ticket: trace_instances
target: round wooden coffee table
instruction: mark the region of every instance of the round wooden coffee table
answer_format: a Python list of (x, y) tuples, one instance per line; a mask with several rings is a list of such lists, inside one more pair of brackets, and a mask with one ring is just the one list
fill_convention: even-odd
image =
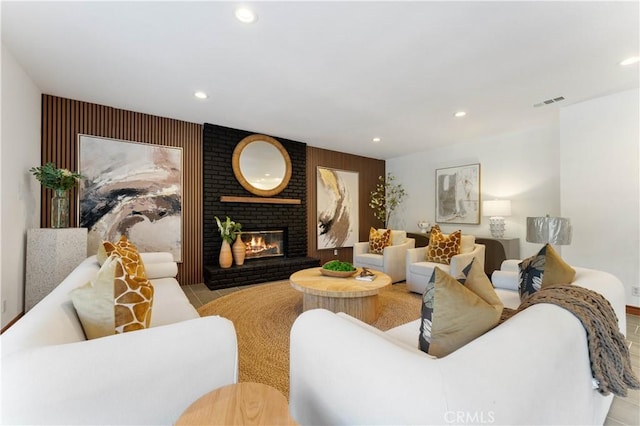
[(287, 401), (283, 394), (271, 386), (259, 383), (243, 382), (222, 387), (206, 394), (189, 406), (176, 422), (176, 426), (199, 425), (293, 425), (298, 424), (290, 417)]
[(303, 311), (319, 308), (327, 309), (333, 312), (344, 312), (369, 324), (373, 323), (379, 317), (379, 306), (378, 295), (381, 288), (391, 285), (391, 278), (384, 273), (371, 270), (377, 277), (372, 281), (361, 281), (354, 279), (361, 270), (353, 276), (346, 278), (329, 277), (321, 274), (321, 268), (317, 267), (298, 271), (290, 276), (290, 283), (293, 288), (303, 293)]

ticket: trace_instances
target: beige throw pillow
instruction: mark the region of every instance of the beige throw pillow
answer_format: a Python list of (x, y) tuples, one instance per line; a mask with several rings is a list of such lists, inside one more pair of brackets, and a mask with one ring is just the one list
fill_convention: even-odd
[(146, 328), (150, 326), (154, 289), (148, 279), (138, 278), (127, 273), (122, 259), (116, 255), (112, 255), (104, 262), (95, 279), (81, 287), (73, 290), (70, 294), (74, 306), (80, 320), (87, 339), (92, 339), (125, 332)]
[(463, 272), (463, 276), (458, 280), (436, 267), (423, 296), (422, 319), (419, 340), (420, 349), (434, 356), (441, 357), (448, 355), (491, 329), (498, 324), (503, 308), (502, 304), (485, 273), (482, 265), (474, 260)]

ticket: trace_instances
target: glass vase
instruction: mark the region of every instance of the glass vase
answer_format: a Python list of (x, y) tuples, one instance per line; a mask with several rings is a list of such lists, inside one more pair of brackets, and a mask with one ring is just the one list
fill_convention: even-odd
[(69, 198), (68, 191), (62, 190), (55, 190), (54, 194), (51, 200), (51, 228), (69, 228)]

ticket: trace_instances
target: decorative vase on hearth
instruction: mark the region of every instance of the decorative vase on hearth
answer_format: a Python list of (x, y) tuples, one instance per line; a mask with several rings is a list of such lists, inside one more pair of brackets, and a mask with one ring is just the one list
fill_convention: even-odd
[(235, 264), (239, 266), (243, 265), (245, 259), (246, 253), (246, 248), (244, 243), (241, 238), (241, 234), (239, 232), (232, 247), (233, 256), (235, 261)]
[(60, 189), (56, 189), (51, 200), (51, 228), (69, 228), (69, 200), (68, 191)]
[(233, 262), (233, 258), (230, 243), (225, 240), (223, 240), (220, 252), (219, 259), (219, 263), (221, 268), (230, 268)]

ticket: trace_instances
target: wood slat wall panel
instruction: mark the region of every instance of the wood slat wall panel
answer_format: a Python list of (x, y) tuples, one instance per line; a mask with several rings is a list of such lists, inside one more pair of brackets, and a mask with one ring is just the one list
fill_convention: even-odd
[(378, 177), (385, 174), (385, 161), (307, 146), (307, 210), (308, 256), (321, 259), (321, 264), (333, 259), (352, 262), (353, 258), (353, 247), (339, 248), (337, 257), (333, 253), (333, 249), (317, 250), (316, 224), (317, 220), (317, 200), (316, 167), (320, 166), (350, 171), (359, 172), (359, 242), (368, 240), (370, 226), (381, 227), (382, 223), (373, 217), (373, 211), (368, 205), (370, 195), (378, 182)]
[[(202, 241), (202, 125), (140, 113), (48, 95), (42, 95), (42, 163), (55, 162), (57, 166), (77, 171), (77, 135), (81, 134), (183, 148), (183, 263), (179, 264), (178, 281), (184, 285), (203, 282)], [(53, 192), (43, 188), (42, 192), (41, 227), (50, 227), (50, 201)], [(77, 226), (77, 189), (70, 193), (71, 200), (76, 200), (70, 203), (71, 226)]]

